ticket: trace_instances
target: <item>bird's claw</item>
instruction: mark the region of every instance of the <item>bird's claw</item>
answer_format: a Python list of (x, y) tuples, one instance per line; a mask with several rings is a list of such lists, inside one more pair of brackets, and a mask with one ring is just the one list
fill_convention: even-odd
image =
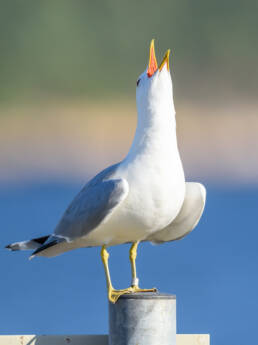
[(131, 286), (132, 290), (132, 293), (145, 292), (157, 292), (157, 288), (145, 289), (143, 289), (138, 286), (134, 285), (135, 286)]
[(157, 288), (145, 289), (139, 288), (139, 286), (133, 285), (129, 287), (129, 288), (121, 290), (110, 289), (108, 297), (109, 297), (109, 301), (114, 304), (116, 303), (120, 296), (124, 295), (125, 294), (135, 293), (144, 292), (157, 292)]
[(129, 288), (121, 290), (111, 289), (110, 290), (108, 295), (109, 299), (110, 302), (114, 304), (116, 303), (120, 296), (125, 294), (132, 293), (133, 291), (132, 287), (129, 287)]

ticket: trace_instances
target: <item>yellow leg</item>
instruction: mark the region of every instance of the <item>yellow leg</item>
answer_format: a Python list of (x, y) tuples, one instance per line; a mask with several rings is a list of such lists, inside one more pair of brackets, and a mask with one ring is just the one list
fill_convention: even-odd
[(136, 268), (136, 266), (137, 250), (139, 243), (139, 241), (135, 242), (134, 242), (131, 247), (129, 253), (129, 257), (131, 265), (132, 277), (132, 287), (137, 286), (139, 281), (137, 277)]
[(104, 245), (101, 250), (101, 256), (104, 266), (107, 284), (108, 296), (109, 301), (113, 303), (117, 303), (116, 302), (120, 296), (124, 294), (133, 292), (132, 288), (130, 286), (128, 289), (120, 290), (116, 290), (113, 288), (110, 276), (109, 268), (108, 264), (109, 254), (107, 250), (106, 251), (106, 246)]
[(143, 289), (139, 288), (139, 279), (137, 278), (136, 267), (137, 250), (139, 243), (139, 241), (135, 242), (134, 242), (131, 247), (129, 252), (129, 256), (131, 264), (132, 278), (132, 282), (131, 289), (132, 287), (132, 292), (154, 292), (158, 290), (156, 288), (148, 289)]

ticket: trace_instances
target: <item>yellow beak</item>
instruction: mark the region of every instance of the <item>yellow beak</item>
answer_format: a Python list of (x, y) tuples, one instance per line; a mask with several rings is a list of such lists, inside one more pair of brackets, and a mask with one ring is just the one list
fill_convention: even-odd
[(165, 64), (167, 64), (167, 69), (169, 72), (169, 61), (170, 49), (168, 49), (164, 56), (164, 57), (159, 67), (159, 71), (161, 71)]
[(150, 77), (155, 73), (158, 68), (157, 60), (156, 59), (154, 43), (154, 39), (153, 38), (150, 44), (149, 61), (149, 63), (147, 73), (148, 77)]

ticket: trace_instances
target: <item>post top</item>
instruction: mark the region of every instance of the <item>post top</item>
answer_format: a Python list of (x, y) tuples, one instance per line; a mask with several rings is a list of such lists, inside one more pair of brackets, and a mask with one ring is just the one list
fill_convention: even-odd
[(157, 291), (158, 292), (141, 292), (125, 294), (120, 296), (119, 299), (119, 300), (124, 299), (161, 299), (165, 300), (172, 299), (176, 299), (176, 295), (174, 295), (166, 293), (162, 293)]

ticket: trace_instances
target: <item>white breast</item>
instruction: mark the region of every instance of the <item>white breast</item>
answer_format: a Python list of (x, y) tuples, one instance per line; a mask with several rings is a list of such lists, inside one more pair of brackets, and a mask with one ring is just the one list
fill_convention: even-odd
[(162, 146), (159, 144), (156, 146), (157, 150), (146, 148), (138, 153), (136, 157), (130, 155), (122, 162), (115, 175), (114, 178), (122, 178), (126, 179), (129, 185), (129, 193), (126, 199), (105, 225), (104, 232), (114, 234), (109, 240), (109, 244), (115, 244), (144, 239), (152, 233), (167, 226), (178, 214), (183, 203), (185, 192), (185, 182), (183, 169), (177, 148), (171, 144), (171, 136), (166, 140), (163, 136)]

